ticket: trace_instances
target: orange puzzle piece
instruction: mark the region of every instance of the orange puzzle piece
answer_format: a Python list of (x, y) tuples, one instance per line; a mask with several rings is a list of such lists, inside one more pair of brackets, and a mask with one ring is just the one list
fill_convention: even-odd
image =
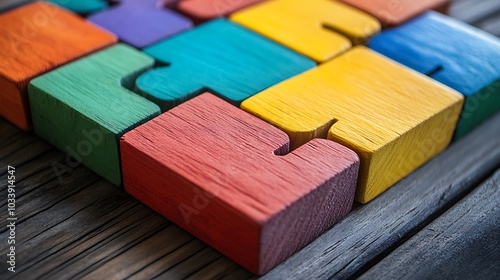
[(55, 68), (85, 55), (110, 45), (117, 41), (116, 37), (88, 23), (82, 18), (54, 5), (41, 2), (36, 2), (13, 10), (0, 15), (0, 115), (23, 130), (31, 130), (31, 124), (27, 88), (30, 80)]

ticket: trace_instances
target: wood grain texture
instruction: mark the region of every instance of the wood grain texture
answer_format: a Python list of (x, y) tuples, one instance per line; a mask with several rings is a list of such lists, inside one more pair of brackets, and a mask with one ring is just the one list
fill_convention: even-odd
[(360, 9), (378, 18), (384, 27), (391, 27), (399, 25), (429, 10), (433, 9), (443, 13), (447, 12), (452, 0), (421, 0), (417, 1), (409, 0), (400, 0), (396, 1), (386, 0), (340, 0), (343, 2), (352, 6)]
[[(500, 113), (486, 122), (475, 131), (455, 143), (434, 159), (411, 174), (372, 202), (356, 208), (344, 219), (309, 245), (266, 275), (261, 279), (324, 279), (328, 278), (341, 279), (354, 278), (378, 261), (445, 211), (479, 184), (500, 166)], [(469, 253), (464, 249), (463, 254)], [(385, 279), (382, 275), (378, 278)], [(425, 266), (420, 270), (426, 270)]]
[(9, 10), (35, 1), (36, 0), (2, 0), (0, 3), (0, 12), (4, 12)]
[(230, 0), (181, 0), (177, 5), (177, 9), (185, 14), (189, 15), (193, 20), (197, 22), (201, 22), (205, 21), (219, 17), (227, 16), (232, 13), (236, 11), (257, 3), (264, 1), (265, 0), (240, 0), (236, 1)]
[(312, 0), (305, 3), (301, 0), (273, 0), (261, 3), (230, 15), (231, 20), (243, 25), (319, 62), (326, 61), (350, 48), (353, 44), (358, 44), (366, 42), (368, 38), (380, 31), (380, 22), (371, 16), (340, 2), (327, 0)]
[[(50, 277), (60, 279), (73, 279), (92, 274), (92, 278), (109, 279), (114, 277), (136, 279), (144, 279), (169, 274), (170, 270), (189, 275), (188, 279), (197, 279), (212, 276), (222, 279), (252, 279), (250, 273), (223, 256), (213, 259), (213, 251), (207, 250), (207, 246), (195, 241), (193, 237), (121, 191), (105, 195), (113, 186), (82, 166), (65, 175), (61, 184), (52, 169), (53, 162), (64, 163), (63, 155), (31, 134), (23, 133), (0, 118), (0, 130), (6, 138), (0, 137), (0, 141), (5, 141), (8, 134), (14, 142), (25, 143), (21, 151), (17, 147), (0, 145), (0, 155), (12, 155), (7, 158), (0, 157), (0, 179), (5, 179), (6, 164), (15, 164), (18, 178), (19, 191), (32, 194), (20, 206), (34, 198), (37, 203), (21, 210), (27, 220), (20, 227), (18, 246), (24, 250), (19, 259), (24, 261), (15, 275), (6, 270), (7, 263), (0, 262), (0, 279), (18, 279)], [(410, 176), (369, 204), (357, 207), (344, 220), (285, 262), (266, 275), (263, 279), (343, 278), (360, 274), (400, 244), (443, 212), (482, 181), (500, 164), (500, 115), (497, 115), (473, 132)], [(53, 200), (40, 188), (47, 184), (63, 193), (74, 193), (59, 201)], [(191, 263), (191, 259), (202, 260), (205, 253), (212, 262), (201, 269)], [(3, 180), (0, 184), (1, 191), (7, 187)], [(483, 272), (498, 272), (495, 267)], [(4, 232), (0, 240), (6, 240)], [(38, 214), (31, 215), (34, 209)]]
[(360, 277), (360, 279), (372, 279), (376, 278), (391, 279), (488, 279), (500, 279), (500, 241), (499, 237), (500, 227), (500, 169), (497, 172), (469, 195), (414, 236)]
[(35, 79), (29, 84), (29, 93), (35, 133), (88, 167), (114, 184), (119, 185), (121, 181), (118, 140), (124, 133), (159, 114), (159, 108), (154, 104), (127, 89), (132, 86), (137, 76), (153, 66), (153, 59), (125, 45), (119, 44), (60, 68)]
[(0, 95), (0, 115), (24, 130), (32, 129), (28, 105), (27, 86), (30, 80), (59, 66), (110, 45), (116, 41), (115, 36), (99, 29), (73, 14), (48, 3), (37, 2), (13, 10), (0, 15), (0, 44), (1, 48), (0, 55), (0, 87), (2, 91)]
[(124, 135), (120, 145), (121, 149), (124, 185), (127, 192), (249, 270), (258, 274), (265, 273), (308, 243), (349, 212), (353, 201), (359, 160), (355, 153), (344, 147), (328, 140), (316, 139), (287, 155), (289, 142), (286, 134), (209, 93), (205, 93), (167, 112), (147, 123)]
[(160, 6), (160, 0), (123, 0), (120, 4), (103, 11), (90, 15), (88, 20), (114, 33), (124, 42), (138, 48), (143, 48), (160, 40), (186, 30), (192, 26), (192, 22), (187, 18), (166, 8)]
[(327, 138), (346, 146), (357, 152), (361, 160), (361, 165), (356, 197), (357, 202), (365, 203), (371, 200), (441, 151), (447, 146), (451, 139), (463, 101), (460, 94), (422, 75), (408, 69), (364, 47), (358, 46), (352, 50), (314, 69), (268, 89), (242, 102), (241, 108), (261, 118), (283, 130), (290, 136), (293, 149), (314, 138)]
[(108, 8), (108, 0), (84, 0), (86, 1), (78, 0), (48, 0), (51, 2), (66, 9), (67, 9), (79, 14), (85, 15), (102, 10)]
[(480, 123), (500, 110), (500, 39), (443, 15), (433, 12), (429, 12), (399, 27), (387, 30), (372, 39), (369, 44), (371, 48), (415, 70), (428, 75), (436, 80), (453, 88), (465, 96), (465, 102), (459, 123), (453, 138), (457, 139), (468, 133)]
[(314, 67), (315, 63), (307, 58), (235, 24), (223, 19), (217, 19), (154, 45), (143, 50), (148, 54), (155, 58), (160, 62), (169, 66), (152, 70), (140, 76), (136, 83), (138, 89), (147, 97), (159, 105), (165, 111), (205, 91), (210, 91), (237, 106), (245, 99), (266, 88)]

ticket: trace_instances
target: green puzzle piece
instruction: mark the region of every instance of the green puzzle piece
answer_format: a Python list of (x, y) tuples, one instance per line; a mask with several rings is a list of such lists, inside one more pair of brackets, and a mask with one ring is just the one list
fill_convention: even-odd
[(111, 182), (117, 185), (121, 185), (121, 176), (119, 154), (119, 139), (126, 132), (160, 114), (159, 107), (151, 102), (127, 89), (133, 87), (136, 77), (154, 65), (154, 60), (148, 56), (126, 45), (119, 44), (67, 65), (32, 80), (28, 88), (34, 128), (35, 133), (77, 160)]

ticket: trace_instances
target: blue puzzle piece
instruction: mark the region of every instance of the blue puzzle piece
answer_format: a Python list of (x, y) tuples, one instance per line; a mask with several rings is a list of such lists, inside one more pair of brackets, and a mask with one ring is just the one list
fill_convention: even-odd
[(140, 76), (136, 83), (137, 88), (148, 98), (155, 102), (165, 111), (205, 91), (209, 91), (237, 106), (244, 100), (266, 88), (309, 69), (315, 67), (315, 62), (297, 53), (224, 19), (217, 19), (149, 47), (143, 51), (168, 66), (152, 70)]
[(461, 117), (455, 133), (455, 140), (466, 134), (481, 122), (500, 110), (500, 40), (493, 36), (468, 25), (435, 12), (427, 12), (427, 13), (405, 24), (395, 28), (386, 30), (372, 39), (369, 44), (370, 48), (387, 56), (417, 71), (430, 76), (436, 80), (462, 93), (465, 97), (465, 102)]
[(184, 31), (192, 27), (192, 23), (190, 19), (179, 14), (164, 7), (161, 0), (122, 0), (119, 4), (103, 11), (92, 14), (88, 18), (89, 21), (115, 34), (124, 42), (137, 48), (143, 48), (173, 35)]

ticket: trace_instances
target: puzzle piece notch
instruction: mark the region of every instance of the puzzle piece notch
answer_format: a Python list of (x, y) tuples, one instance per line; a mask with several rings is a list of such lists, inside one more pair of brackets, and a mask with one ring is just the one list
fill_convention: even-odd
[(246, 27), (264, 35), (282, 44), (319, 62), (324, 62), (344, 52), (354, 44), (360, 44), (365, 42), (380, 30), (380, 24), (377, 19), (359, 10), (340, 2), (327, 0), (313, 0), (306, 3), (301, 0), (276, 0), (274, 1), (267, 1), (250, 7), (231, 15), (230, 19)]
[(349, 212), (352, 205), (358, 166), (358, 159), (355, 153), (344, 147), (333, 142), (321, 139), (314, 140), (287, 155), (278, 156), (288, 151), (288, 138), (285, 133), (206, 92), (182, 104), (128, 133), (121, 139), (121, 147), (124, 183), (127, 192), (246, 268), (257, 274), (263, 274), (304, 246)]
[(276, 126), (286, 132), (291, 138), (292, 148), (300, 146), (305, 142), (316, 137), (326, 137), (357, 152), (361, 160), (361, 164), (356, 197), (357, 202), (366, 203), (381, 193), (446, 147), (449, 143), (458, 118), (463, 99), (458, 93), (426, 77), (408, 69), (365, 48), (358, 46), (344, 54), (316, 68), (268, 89), (246, 100), (241, 104), (241, 108)]
[(8, 120), (23, 130), (31, 130), (31, 123), (27, 87), (30, 80), (57, 67), (115, 43), (117, 39), (111, 34), (93, 26), (74, 14), (49, 3), (37, 2), (13, 10), (0, 15), (0, 45), (4, 47), (0, 53), (0, 86), (3, 90), (0, 94), (0, 115)]
[(236, 1), (232, 0), (181, 0), (177, 5), (177, 9), (181, 12), (191, 17), (196, 22), (202, 22), (213, 19), (219, 17), (227, 16), (232, 13), (236, 11), (252, 5), (264, 1), (262, 0), (240, 0)]
[[(72, 164), (82, 163), (104, 178), (117, 185), (121, 185), (121, 176), (118, 143), (120, 137), (126, 132), (154, 117), (159, 115), (159, 109), (156, 105), (123, 87), (122, 85), (132, 85), (137, 76), (153, 66), (155, 60), (125, 45), (119, 44), (67, 65), (35, 79), (29, 84), (29, 93), (35, 133), (75, 159), (77, 163), (68, 163), (68, 168), (73, 168)], [(65, 168), (59, 168), (59, 172), (64, 172)]]
[(397, 1), (389, 0), (340, 0), (343, 2), (366, 12), (378, 18), (384, 27), (391, 27), (399, 25), (431, 9), (444, 13), (446, 13), (451, 3), (451, 0), (421, 0), (417, 1), (411, 0), (401, 0)]
[(314, 67), (315, 63), (309, 59), (246, 29), (223, 19), (217, 19), (199, 26), (191, 30), (146, 48), (144, 52), (169, 66), (152, 70), (140, 76), (136, 83), (138, 91), (161, 107), (163, 112), (205, 91), (209, 91), (237, 106), (245, 99), (266, 88)]
[(484, 120), (500, 110), (500, 41), (495, 37), (465, 24), (435, 12), (429, 12), (405, 24), (395, 28), (386, 30), (372, 39), (369, 44), (370, 48), (424, 74), (428, 74), (436, 80), (462, 93), (466, 97), (463, 112), (455, 133), (455, 139), (462, 137)]
[(121, 40), (137, 48), (143, 48), (156, 42), (186, 30), (192, 27), (192, 22), (187, 18), (167, 8), (159, 0), (124, 0), (115, 6), (103, 11), (90, 15), (88, 20), (118, 35)]

